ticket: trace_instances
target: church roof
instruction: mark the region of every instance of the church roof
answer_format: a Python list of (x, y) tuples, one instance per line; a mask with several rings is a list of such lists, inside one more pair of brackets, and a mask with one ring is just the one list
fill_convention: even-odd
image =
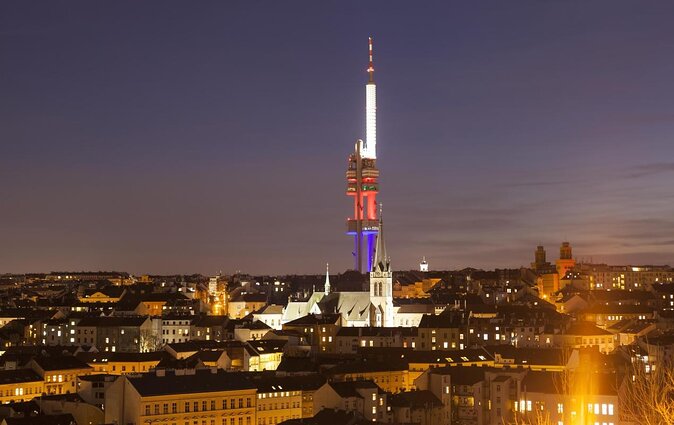
[(322, 313), (341, 313), (348, 320), (365, 320), (369, 318), (370, 305), (371, 305), (369, 292), (333, 292), (321, 299), (317, 304)]

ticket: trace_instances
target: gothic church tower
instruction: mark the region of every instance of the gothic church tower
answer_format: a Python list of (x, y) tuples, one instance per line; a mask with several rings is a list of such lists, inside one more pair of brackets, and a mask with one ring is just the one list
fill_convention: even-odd
[(375, 315), (371, 320), (373, 326), (394, 327), (392, 287), (392, 271), (390, 265), (390, 261), (386, 254), (386, 249), (384, 239), (382, 211), (380, 205), (379, 222), (379, 229), (374, 256), (372, 264), (372, 269), (369, 276), (370, 282), (370, 301), (376, 310)]

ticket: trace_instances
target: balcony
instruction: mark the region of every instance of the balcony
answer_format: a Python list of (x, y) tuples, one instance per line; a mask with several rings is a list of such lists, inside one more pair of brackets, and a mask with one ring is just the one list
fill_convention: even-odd
[[(362, 231), (367, 234), (368, 233), (378, 233), (378, 221), (374, 220), (362, 219)], [(358, 220), (352, 219), (347, 219), (347, 234), (355, 234), (357, 230), (357, 224)]]

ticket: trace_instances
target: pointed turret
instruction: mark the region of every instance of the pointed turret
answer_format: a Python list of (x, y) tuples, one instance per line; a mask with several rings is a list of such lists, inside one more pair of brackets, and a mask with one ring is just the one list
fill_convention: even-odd
[(327, 296), (330, 292), (331, 287), (329, 277), (329, 265), (330, 264), (326, 263), (326, 276), (324, 286), (324, 294)]
[(390, 272), (390, 260), (387, 256), (384, 238), (383, 225), (383, 217), (382, 206), (380, 203), (379, 220), (379, 226), (377, 240), (375, 250), (374, 258), (372, 264), (372, 271), (386, 272)]

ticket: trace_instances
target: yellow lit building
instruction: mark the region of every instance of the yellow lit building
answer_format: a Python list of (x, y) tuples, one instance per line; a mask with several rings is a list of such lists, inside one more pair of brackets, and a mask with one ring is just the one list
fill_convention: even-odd
[(44, 392), (44, 380), (36, 373), (30, 369), (19, 369), (17, 370), (6, 370), (0, 371), (0, 403), (4, 404), (12, 402), (24, 401), (28, 401), (40, 395)]
[(92, 369), (92, 373), (97, 373), (118, 375), (130, 373), (141, 373), (151, 371), (163, 359), (170, 356), (166, 351), (158, 352), (136, 353), (112, 353), (108, 352), (98, 353), (80, 353), (77, 357), (88, 364)]
[(394, 393), (411, 390), (413, 386), (406, 362), (379, 362), (357, 361), (356, 362), (340, 364), (328, 370), (327, 373), (333, 380), (340, 381), (371, 380), (380, 387), (383, 391)]
[(124, 375), (111, 384), (105, 394), (105, 423), (134, 424), (147, 424), (232, 425), (255, 425), (257, 401), (255, 384), (242, 374), (213, 369), (199, 370), (161, 371), (139, 375)]
[(551, 299), (554, 295), (560, 288), (560, 279), (558, 273), (546, 273), (538, 275), (536, 283), (540, 296), (545, 299)]
[(126, 290), (122, 287), (116, 286), (98, 290), (92, 291), (90, 292), (86, 291), (82, 296), (78, 297), (79, 301), (83, 303), (115, 303), (120, 301)]
[(317, 375), (285, 377), (262, 375), (257, 376), (254, 381), (258, 390), (257, 399), (257, 425), (274, 425), (289, 419), (299, 419), (313, 416), (313, 395), (317, 389), (325, 384), (325, 378)]
[(601, 353), (608, 354), (614, 350), (617, 338), (611, 333), (598, 327), (594, 323), (588, 322), (572, 322), (563, 333), (551, 335), (553, 341), (555, 346), (566, 348), (589, 348), (593, 347), (598, 349)]
[(398, 281), (395, 282), (393, 286), (393, 298), (426, 298), (430, 297), (429, 291), (442, 279), (436, 278), (428, 278), (420, 281), (417, 281), (410, 284), (404, 284)]
[(58, 394), (62, 394), (77, 393), (77, 388), (76, 384), (78, 376), (84, 376), (92, 373), (92, 367), (73, 356), (62, 356), (58, 357), (39, 357), (31, 360), (27, 365), (32, 369), (44, 380), (44, 393), (51, 395)]
[(245, 348), (250, 356), (248, 371), (255, 371), (276, 370), (282, 360), (284, 347), (288, 342), (284, 340), (256, 340), (247, 342)]
[(257, 404), (257, 425), (275, 425), (289, 419), (298, 419), (302, 418), (302, 392), (298, 390), (290, 390), (282, 384), (270, 384), (270, 385), (259, 388)]

